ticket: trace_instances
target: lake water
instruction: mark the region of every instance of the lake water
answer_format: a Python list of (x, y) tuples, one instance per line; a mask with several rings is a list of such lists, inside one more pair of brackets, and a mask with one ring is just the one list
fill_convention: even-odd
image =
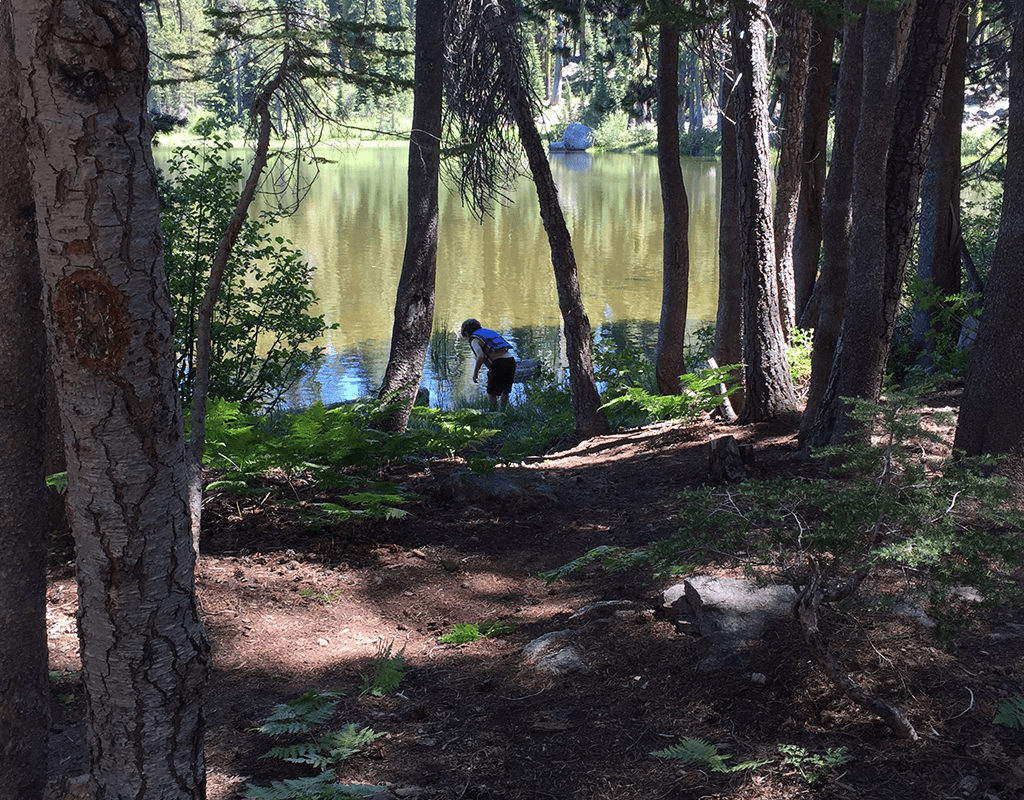
[[(293, 405), (336, 402), (376, 394), (388, 359), (394, 304), (406, 240), (406, 145), (330, 151), (316, 181), (297, 213), (278, 229), (305, 253), (314, 269), (313, 286), (319, 298), (318, 312), (339, 326), (318, 343), (326, 349), (324, 363), (289, 399)], [(468, 380), (468, 347), (456, 335), (463, 318), (474, 317), (513, 340), (519, 358), (536, 358), (557, 372), (564, 363), (558, 304), (549, 248), (531, 180), (521, 178), (508, 202), (480, 222), (456, 195), (442, 185), (434, 328), (449, 335), (434, 338), (423, 381), (431, 393), (432, 405), (445, 407), (483, 391)], [(573, 153), (551, 155), (552, 169), (572, 238), (584, 304), (598, 338), (624, 338), (653, 347), (660, 315), (662, 256), (662, 208), (655, 156)], [(718, 161), (683, 159), (684, 177), (690, 203), (690, 248), (691, 270), (688, 322), (691, 328), (714, 320), (717, 300)]]

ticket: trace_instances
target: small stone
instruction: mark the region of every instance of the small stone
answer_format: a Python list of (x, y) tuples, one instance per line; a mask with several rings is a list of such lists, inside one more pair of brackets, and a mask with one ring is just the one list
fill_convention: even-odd
[(765, 685), (766, 681), (766, 676), (762, 673), (756, 672), (751, 674), (751, 680), (753, 684), (760, 685)]
[(318, 645), (321, 647), (325, 647), (329, 646), (329, 641), (325, 638), (319, 638), (318, 641)]

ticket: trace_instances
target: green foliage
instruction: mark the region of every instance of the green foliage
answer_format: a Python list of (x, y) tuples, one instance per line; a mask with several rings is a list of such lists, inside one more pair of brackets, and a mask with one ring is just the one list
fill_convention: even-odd
[(1024, 696), (1020, 695), (1016, 695), (1003, 701), (1000, 705), (996, 714), (993, 720), (994, 723), (1017, 729), (1024, 728)]
[(342, 785), (335, 783), (335, 774), (333, 770), (328, 770), (314, 776), (273, 782), (270, 787), (259, 787), (248, 783), (245, 797), (249, 800), (358, 800), (362, 798), (371, 797), (384, 791), (387, 787), (361, 784)]
[(732, 766), (728, 766), (724, 763), (732, 756), (719, 754), (717, 747), (699, 738), (685, 737), (678, 744), (652, 753), (656, 757), (683, 761), (696, 764), (713, 772), (724, 773), (733, 773), (755, 769), (771, 762), (765, 761), (748, 761)]
[(494, 434), (487, 416), (476, 412), (444, 412), (420, 407), (414, 408), (409, 427), (404, 433), (386, 433), (374, 427), (388, 407), (379, 403), (354, 403), (328, 409), (319, 403), (301, 412), (275, 414), (258, 417), (243, 412), (236, 403), (213, 399), (208, 407), (205, 465), (221, 474), (206, 489), (243, 494), (267, 490), (262, 481), (268, 475), (303, 475), (303, 480), (339, 494), (331, 500), (303, 506), (311, 522), (358, 518), (395, 519), (406, 514), (399, 506), (406, 500), (406, 491), (394, 483), (373, 479), (382, 465), (437, 453), (451, 454), (472, 444), (483, 442)]
[(352, 757), (364, 747), (386, 734), (350, 723), (338, 730), (327, 734), (315, 741), (273, 747), (261, 758), (274, 758), (290, 763), (309, 765), (324, 772), (334, 764)]
[(629, 569), (647, 563), (649, 556), (648, 552), (632, 553), (619, 546), (601, 545), (591, 550), (570, 562), (554, 569), (540, 573), (537, 577), (549, 584), (562, 579), (594, 563), (599, 563), (606, 568), (612, 570)]
[(438, 638), (438, 642), (444, 644), (460, 644), (471, 643), (483, 638), (487, 638), (513, 632), (516, 628), (500, 620), (495, 621), (486, 621), (478, 623), (459, 623), (455, 624), (452, 631)]
[[(307, 347), (327, 330), (323, 317), (309, 313), (317, 298), (310, 287), (310, 268), (301, 253), (283, 238), (269, 235), (281, 212), (264, 211), (244, 223), (225, 270), (211, 330), (210, 396), (234, 401), (244, 408), (273, 408), (287, 391), (320, 357), (320, 349)], [(203, 141), (176, 147), (168, 163), (169, 181), (162, 186), (162, 221), (165, 262), (175, 315), (175, 339), (180, 389), (186, 405), (190, 402), (193, 384), (197, 321), (212, 262), (238, 202), (243, 172), (242, 159), (231, 156), (231, 144), (211, 124), (205, 123), (198, 128)]]
[[(295, 743), (278, 745), (270, 749), (262, 758), (275, 758), (289, 763), (310, 766), (320, 771), (318, 775), (273, 782), (268, 788), (247, 784), (247, 800), (346, 800), (371, 796), (383, 791), (384, 787), (357, 784), (341, 785), (336, 783), (333, 765), (352, 757), (364, 747), (386, 734), (353, 724), (347, 724), (340, 729), (311, 740)], [(297, 734), (306, 733), (327, 722), (338, 706), (337, 693), (312, 690), (297, 698), (275, 706), (271, 714), (256, 731), (269, 735)]]
[(268, 735), (292, 734), (306, 731), (327, 721), (337, 709), (339, 693), (333, 692), (320, 692), (312, 690), (286, 703), (276, 705), (271, 714), (256, 731)]
[(404, 647), (397, 653), (392, 654), (392, 643), (379, 645), (377, 652), (372, 661), (372, 675), (362, 675), (363, 682), (361, 689), (361, 694), (369, 694), (375, 697), (381, 697), (396, 692), (405, 675), (404, 666)]
[(777, 749), (783, 757), (782, 764), (786, 766), (792, 767), (812, 786), (816, 785), (830, 773), (843, 764), (849, 762), (848, 748), (844, 747), (828, 748), (824, 754), (809, 753), (805, 748), (797, 745), (780, 744)]
[(955, 601), (955, 587), (974, 586), (989, 602), (1013, 602), (1018, 593), (1011, 577), (1024, 558), (1019, 547), (1019, 532), (1024, 526), (1022, 515), (1008, 508), (1009, 489), (1004, 479), (991, 473), (992, 459), (955, 459), (946, 463), (928, 455), (927, 443), (940, 440), (939, 433), (923, 425), (912, 394), (893, 392), (880, 405), (851, 400), (851, 414), (862, 426), (846, 445), (824, 449), (818, 455), (834, 461), (836, 478), (768, 481), (750, 480), (730, 488), (704, 487), (679, 494), (680, 531), (677, 535), (631, 553), (609, 545), (595, 548), (569, 564), (541, 576), (550, 582), (562, 578), (595, 561), (610, 569), (647, 565), (658, 575), (677, 574), (702, 549), (754, 559), (788, 570), (812, 558), (839, 583), (861, 567), (886, 566), (906, 575), (904, 591), (928, 597), (943, 637), (965, 622), (966, 605)]
[[(735, 366), (726, 366), (707, 369), (699, 373), (688, 373), (680, 377), (684, 387), (682, 394), (676, 395), (653, 394), (641, 387), (630, 387), (621, 395), (605, 403), (603, 409), (610, 410), (627, 403), (643, 412), (646, 418), (656, 420), (675, 420), (691, 421), (721, 405), (723, 395), (718, 393), (719, 386), (733, 381)], [(734, 386), (725, 391), (725, 397), (733, 393), (740, 387)]]
[(800, 384), (809, 381), (811, 372), (811, 359), (813, 347), (813, 330), (807, 330), (795, 327), (790, 333), (790, 341), (786, 351), (787, 360), (791, 377), (795, 384)]

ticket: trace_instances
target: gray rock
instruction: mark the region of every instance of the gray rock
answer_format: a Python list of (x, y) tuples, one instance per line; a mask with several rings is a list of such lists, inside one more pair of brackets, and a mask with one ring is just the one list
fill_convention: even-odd
[(563, 135), (562, 140), (564, 144), (564, 149), (572, 151), (585, 150), (593, 146), (595, 141), (594, 132), (591, 128), (580, 123), (571, 123), (567, 128)]
[(663, 593), (663, 611), (682, 633), (699, 633), (707, 652), (697, 668), (703, 672), (727, 669), (745, 669), (749, 664), (751, 651), (767, 625), (779, 619), (791, 619), (796, 591), (789, 585), (760, 586), (751, 580), (698, 576), (671, 587)]

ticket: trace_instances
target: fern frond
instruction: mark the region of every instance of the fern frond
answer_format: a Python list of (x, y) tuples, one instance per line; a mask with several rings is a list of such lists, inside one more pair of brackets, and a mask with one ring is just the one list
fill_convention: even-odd
[(1024, 728), (1024, 696), (1017, 695), (1002, 702), (993, 721), (994, 723), (1003, 725), (1012, 728)]
[(734, 766), (727, 766), (724, 762), (732, 756), (719, 754), (715, 746), (699, 738), (685, 737), (677, 745), (661, 750), (653, 752), (656, 757), (674, 759), (697, 764), (713, 772), (726, 773), (733, 773), (756, 768), (768, 763), (768, 761), (750, 761), (741, 763)]
[(320, 770), (325, 770), (332, 762), (321, 751), (321, 747), (315, 743), (306, 742), (298, 744), (273, 747), (260, 758), (275, 758), (289, 763), (308, 764)]
[(313, 690), (286, 703), (276, 705), (271, 714), (256, 731), (269, 735), (292, 734), (307, 731), (311, 728), (323, 723), (333, 714), (338, 704), (336, 692), (320, 692)]
[(609, 545), (600, 545), (574, 560), (560, 567), (539, 574), (539, 578), (549, 584), (568, 576), (595, 561), (603, 561), (614, 557), (623, 552), (625, 548)]
[(351, 723), (338, 731), (324, 736), (320, 741), (319, 746), (321, 750), (325, 752), (329, 763), (336, 763), (349, 758), (356, 754), (365, 746), (386, 735), (386, 732), (377, 732), (370, 728)]

